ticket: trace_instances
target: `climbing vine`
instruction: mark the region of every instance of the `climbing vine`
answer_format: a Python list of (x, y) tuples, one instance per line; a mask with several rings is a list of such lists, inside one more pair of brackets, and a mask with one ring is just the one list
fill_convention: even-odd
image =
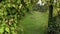
[(23, 26), (22, 26), (20, 21), (22, 18), (23, 17), (27, 14), (25, 13), (30, 13), (30, 9), (31, 10), (33, 5), (38, 1), (36, 0), (37, 1), (33, 0), (34, 1), (30, 0), (0, 0), (0, 34), (23, 34), (23, 28), (24, 30)]

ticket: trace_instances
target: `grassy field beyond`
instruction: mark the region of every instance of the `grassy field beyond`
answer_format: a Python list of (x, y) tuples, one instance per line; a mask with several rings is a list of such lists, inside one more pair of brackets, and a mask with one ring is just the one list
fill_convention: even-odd
[(24, 19), (21, 20), (22, 24), (22, 25), (24, 28), (24, 34), (45, 34), (47, 29), (48, 23), (48, 13), (45, 13), (35, 12), (31, 15), (27, 15)]

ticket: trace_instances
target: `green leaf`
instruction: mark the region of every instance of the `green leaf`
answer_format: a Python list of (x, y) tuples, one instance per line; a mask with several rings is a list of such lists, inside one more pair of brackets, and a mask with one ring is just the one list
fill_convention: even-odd
[(12, 34), (16, 34), (16, 32), (12, 31)]
[(11, 27), (12, 32), (15, 28), (13, 27)]
[(7, 26), (5, 30), (8, 32), (10, 32), (9, 28)]
[(1, 27), (0, 30), (0, 34), (2, 34), (4, 31), (4, 27)]

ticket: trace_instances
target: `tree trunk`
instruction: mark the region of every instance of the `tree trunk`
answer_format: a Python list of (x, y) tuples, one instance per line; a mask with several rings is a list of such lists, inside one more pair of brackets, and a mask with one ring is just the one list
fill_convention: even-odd
[(50, 0), (51, 5), (50, 3), (49, 8), (49, 14), (48, 25), (48, 34), (54, 34), (54, 31), (51, 29), (53, 29), (52, 25), (53, 21), (52, 19), (53, 15), (53, 4), (52, 6), (53, 2), (54, 1)]

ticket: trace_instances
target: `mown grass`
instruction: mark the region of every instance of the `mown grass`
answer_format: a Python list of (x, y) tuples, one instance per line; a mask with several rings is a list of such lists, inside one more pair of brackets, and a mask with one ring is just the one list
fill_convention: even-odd
[(30, 15), (28, 15), (23, 19), (21, 21), (22, 25), (24, 28), (24, 34), (45, 34), (47, 30), (48, 22), (48, 13), (45, 13), (35, 12)]

